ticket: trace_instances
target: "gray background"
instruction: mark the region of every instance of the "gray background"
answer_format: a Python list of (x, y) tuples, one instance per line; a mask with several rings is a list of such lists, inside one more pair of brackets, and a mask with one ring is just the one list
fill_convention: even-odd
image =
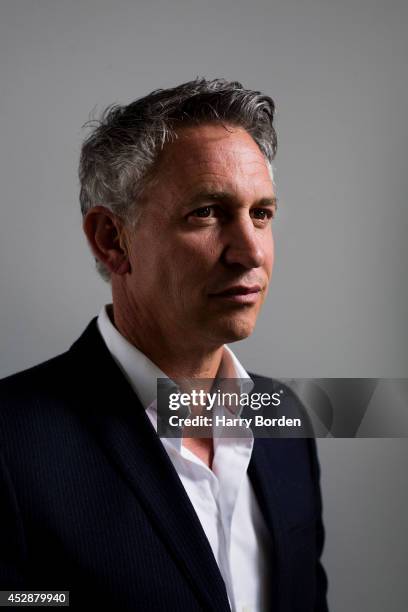
[[(405, 200), (407, 191), (408, 5), (401, 0), (280, 0), (162, 1), (100, 0), (2, 0), (0, 17), (1, 105), (0, 109), (1, 249), (0, 375), (5, 375), (36, 363), (66, 349), (109, 296), (109, 288), (97, 277), (81, 231), (76, 171), (83, 124), (92, 108), (99, 110), (111, 102), (127, 102), (156, 88), (174, 85), (198, 75), (239, 79), (247, 86), (262, 89), (276, 99), (279, 146), (276, 168), (280, 209), (274, 226), (277, 255), (271, 293), (253, 338), (235, 347), (240, 358), (255, 371), (278, 377), (408, 377), (408, 296), (406, 280), (408, 214)], [(405, 472), (408, 458), (408, 440), (319, 440), (327, 533), (325, 561), (330, 577), (331, 611), (406, 611), (408, 604), (407, 568), (408, 502)]]

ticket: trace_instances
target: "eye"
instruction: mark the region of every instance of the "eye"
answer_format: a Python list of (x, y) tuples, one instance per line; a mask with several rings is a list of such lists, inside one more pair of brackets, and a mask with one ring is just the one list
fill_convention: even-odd
[(197, 209), (192, 212), (191, 215), (196, 217), (203, 218), (207, 218), (213, 216), (215, 211), (213, 206), (206, 206)]
[(269, 208), (256, 208), (251, 211), (251, 216), (255, 219), (259, 221), (265, 221), (265, 222), (273, 218), (274, 216), (274, 210), (273, 210)]
[(222, 208), (218, 205), (207, 205), (196, 209), (190, 212), (187, 217), (188, 220), (197, 224), (203, 223), (209, 224), (216, 223), (218, 219), (224, 216), (225, 214)]

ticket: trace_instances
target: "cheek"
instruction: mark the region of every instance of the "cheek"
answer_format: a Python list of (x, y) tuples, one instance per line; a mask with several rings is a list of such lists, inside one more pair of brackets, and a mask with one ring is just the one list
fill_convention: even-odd
[(186, 275), (191, 270), (195, 270), (197, 274), (213, 269), (214, 264), (219, 260), (222, 250), (222, 246), (221, 241), (217, 233), (213, 231), (201, 231), (194, 234), (192, 233), (179, 240), (172, 250), (171, 255), (173, 261), (177, 261), (182, 268), (186, 271)]
[(269, 277), (271, 276), (274, 262), (275, 254), (274, 241), (273, 236), (271, 231), (265, 244), (264, 250), (265, 254), (265, 268)]

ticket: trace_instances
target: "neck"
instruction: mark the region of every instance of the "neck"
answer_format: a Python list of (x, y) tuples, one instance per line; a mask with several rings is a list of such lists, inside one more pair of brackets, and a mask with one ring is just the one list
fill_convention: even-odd
[[(151, 316), (146, 316), (136, 307), (130, 307), (130, 301), (115, 301), (115, 291), (113, 291), (114, 299), (113, 311), (108, 312), (112, 322), (120, 333), (133, 345), (143, 353), (170, 378), (175, 379), (190, 378), (205, 379), (214, 379), (219, 369), (223, 353), (223, 345), (213, 346), (206, 346), (191, 338), (191, 332), (175, 329), (170, 323), (165, 330), (161, 330)], [(212, 438), (191, 438), (184, 435), (182, 444), (197, 456), (211, 469), (214, 455), (214, 450)], [(204, 386), (211, 385), (210, 381), (205, 381)], [(123, 307), (124, 302), (129, 307)]]
[(159, 329), (151, 319), (140, 316), (140, 313), (118, 307), (114, 303), (113, 312), (109, 311), (110, 318), (117, 329), (128, 341), (142, 352), (170, 378), (192, 378), (211, 379), (215, 378), (221, 363), (223, 352), (223, 345), (211, 346), (200, 344), (196, 339), (191, 338), (191, 334), (178, 332), (168, 333)]

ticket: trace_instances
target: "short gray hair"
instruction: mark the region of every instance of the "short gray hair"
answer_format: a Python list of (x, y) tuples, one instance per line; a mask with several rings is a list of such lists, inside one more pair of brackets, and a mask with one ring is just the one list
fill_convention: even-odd
[[(253, 138), (264, 155), (271, 170), (277, 147), (277, 137), (273, 124), (275, 105), (271, 98), (259, 92), (245, 89), (240, 82), (221, 79), (207, 80), (203, 78), (196, 79), (169, 89), (159, 89), (125, 106), (115, 105), (109, 106), (102, 114), (99, 120), (93, 120), (84, 125), (92, 130), (82, 145), (79, 168), (81, 210), (84, 217), (93, 206), (103, 205), (128, 223), (138, 217), (136, 203), (154, 170), (154, 166), (164, 145), (176, 137), (177, 128), (208, 123), (232, 124), (244, 128)], [(109, 280), (109, 271), (97, 260), (97, 268), (105, 280)]]

